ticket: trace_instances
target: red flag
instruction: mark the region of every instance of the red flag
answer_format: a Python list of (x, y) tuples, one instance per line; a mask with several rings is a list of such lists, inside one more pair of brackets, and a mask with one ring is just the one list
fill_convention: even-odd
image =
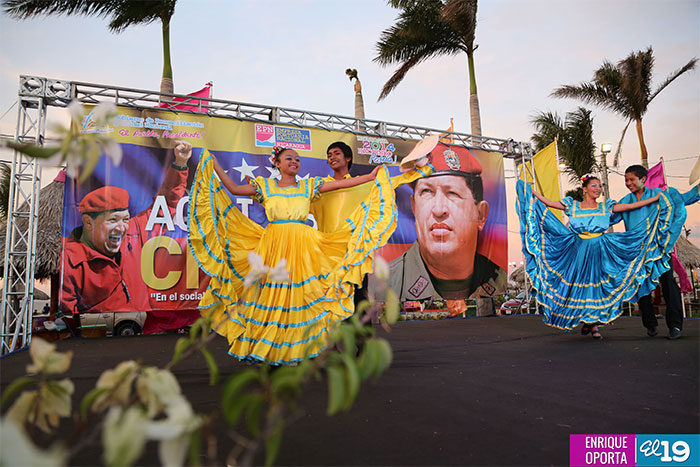
[[(209, 82), (202, 89), (186, 95), (189, 97), (173, 97), (171, 100), (175, 102), (161, 102), (160, 107), (172, 110), (187, 111), (200, 112), (204, 113), (208, 112), (208, 107), (205, 105), (208, 98), (211, 98), (211, 90), (213, 86), (213, 82)], [(182, 104), (178, 104), (177, 102), (182, 102)], [(197, 99), (199, 98), (206, 98), (204, 99)]]
[(652, 167), (648, 171), (647, 179), (645, 182), (645, 187), (650, 188), (660, 188), (664, 189), (667, 188), (664, 171), (663, 164), (663, 158), (660, 158), (659, 163)]

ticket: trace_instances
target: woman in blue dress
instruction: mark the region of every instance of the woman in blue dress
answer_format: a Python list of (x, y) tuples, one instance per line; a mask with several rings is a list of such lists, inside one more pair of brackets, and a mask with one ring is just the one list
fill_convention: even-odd
[[(651, 198), (628, 204), (618, 204), (613, 200), (597, 201), (602, 189), (598, 177), (587, 175), (582, 178), (584, 199), (581, 203), (567, 196), (560, 201), (552, 201), (533, 191), (530, 186), (519, 180), (517, 186), (517, 208), (520, 219), (523, 250), (526, 260), (526, 270), (535, 291), (535, 297), (541, 307), (544, 324), (569, 331), (579, 324), (583, 324), (581, 331), (583, 335), (591, 333), (594, 338), (602, 338), (597, 325), (610, 323), (621, 314), (623, 301), (636, 301), (636, 293), (640, 286), (650, 287), (667, 268), (673, 246), (671, 231), (673, 204), (663, 192)], [(650, 214), (646, 221), (646, 228), (628, 232), (606, 233), (613, 213), (636, 209), (659, 201), (656, 209), (649, 209)], [(566, 211), (570, 222), (566, 227), (547, 207)]]

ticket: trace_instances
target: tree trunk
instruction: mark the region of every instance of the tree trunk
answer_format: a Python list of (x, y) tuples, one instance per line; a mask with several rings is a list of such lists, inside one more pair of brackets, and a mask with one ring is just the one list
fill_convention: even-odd
[(170, 94), (174, 93), (173, 73), (172, 70), (170, 52), (169, 27), (169, 19), (167, 20), (162, 20), (163, 64), (163, 70), (160, 88), (160, 92)]
[(642, 120), (636, 120), (636, 128), (640, 147), (641, 153), (641, 161), (643, 166), (648, 169), (648, 154), (646, 146), (644, 140), (642, 125)]
[(470, 110), (471, 130), (471, 134), (479, 136), (482, 134), (479, 104), (476, 82), (474, 62), (473, 52), (467, 55), (468, 60), (470, 84)]
[(355, 96), (355, 117), (364, 119), (365, 117), (362, 89), (360, 81), (356, 77), (356, 81), (354, 86)]

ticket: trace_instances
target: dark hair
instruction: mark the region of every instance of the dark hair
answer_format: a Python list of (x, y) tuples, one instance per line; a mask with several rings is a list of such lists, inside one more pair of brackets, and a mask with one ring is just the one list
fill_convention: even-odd
[(587, 178), (582, 182), (582, 186), (583, 188), (587, 187), (591, 180), (598, 180), (600, 183), (600, 179), (599, 178), (595, 176), (592, 176)]
[[(461, 176), (464, 180), (467, 187), (470, 190), (475, 201), (477, 204), (483, 200), (483, 182), (481, 176), (478, 174), (459, 174), (455, 173), (454, 176)], [(409, 184), (414, 191), (417, 183), (420, 179), (414, 181)], [(451, 175), (449, 174), (442, 174), (436, 176), (438, 177), (442, 175)], [(431, 176), (426, 178), (432, 178)]]
[(348, 169), (352, 168), (353, 152), (349, 145), (341, 141), (337, 141), (329, 145), (326, 152), (327, 154), (331, 149), (338, 148), (343, 152), (345, 159), (349, 158), (350, 159), (348, 163)]
[(648, 172), (646, 168), (641, 165), (634, 165), (630, 166), (625, 170), (625, 174), (629, 173), (633, 173), (635, 175), (640, 179), (647, 176)]
[(275, 166), (274, 162), (279, 162), (281, 154), (288, 150), (293, 150), (290, 148), (288, 148), (280, 146), (274, 146), (272, 149), (271, 154), (274, 159), (271, 162), (271, 164), (274, 168)]

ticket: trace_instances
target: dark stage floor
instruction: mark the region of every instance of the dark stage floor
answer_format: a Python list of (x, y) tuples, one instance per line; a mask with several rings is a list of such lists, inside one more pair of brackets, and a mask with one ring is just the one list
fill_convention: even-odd
[[(667, 330), (662, 327), (658, 337), (648, 338), (639, 318), (623, 317), (602, 329), (602, 342), (576, 334), (567, 334), (543, 325), (537, 316), (515, 316), (398, 323), (388, 337), (394, 350), (393, 366), (377, 383), (364, 385), (351, 412), (327, 418), (325, 385), (315, 384), (305, 390), (302, 418), (286, 431), (277, 465), (569, 465), (569, 433), (659, 434), (700, 432), (699, 395), (699, 319), (686, 319), (682, 339), (673, 342), (665, 338)], [(177, 334), (126, 338), (108, 338), (60, 341), (59, 350), (74, 349), (75, 355), (69, 375), (76, 384), (76, 397), (82, 397), (94, 384), (101, 371), (125, 359), (140, 359), (146, 364), (163, 366), (170, 358)], [(200, 357), (183, 362), (175, 372), (187, 396), (200, 414), (216, 411), (219, 404), (219, 388), (208, 387), (208, 371)], [(23, 351), (0, 360), (2, 388), (23, 372), (30, 355)], [(225, 340), (219, 337), (210, 348), (219, 363), (223, 377), (245, 367), (226, 355)], [(101, 456), (91, 448), (73, 462), (77, 465), (93, 465)], [(157, 464), (155, 448), (142, 460), (143, 464)]]

